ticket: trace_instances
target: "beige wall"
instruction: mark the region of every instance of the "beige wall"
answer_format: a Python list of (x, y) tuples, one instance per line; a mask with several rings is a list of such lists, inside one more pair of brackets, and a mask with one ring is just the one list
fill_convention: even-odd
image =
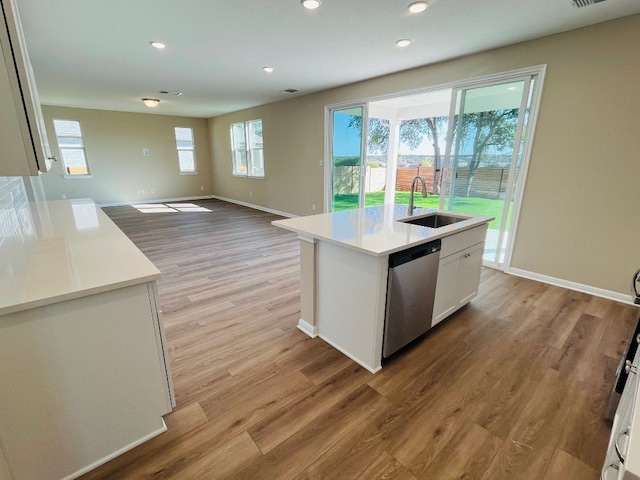
[[(93, 198), (98, 204), (132, 202), (211, 195), (212, 189), (211, 157), (206, 119), (69, 108), (44, 106), (43, 111), (52, 152), (59, 158), (59, 154), (52, 119), (78, 120), (81, 126), (91, 178), (66, 178), (62, 176), (63, 169), (60, 161), (55, 162), (50, 172), (41, 175), (48, 199), (60, 199), (62, 194), (69, 198)], [(176, 126), (193, 128), (196, 148), (198, 175), (179, 175), (174, 130)], [(142, 155), (145, 147), (149, 149), (150, 155)]]
[[(298, 215), (312, 214), (312, 203), (321, 211), (323, 202), (323, 168), (318, 165), (324, 154), (323, 119), (325, 105), (441, 84), (462, 79), (542, 64), (548, 65), (513, 259), (512, 267), (562, 280), (624, 294), (628, 294), (631, 275), (640, 265), (640, 204), (637, 193), (640, 181), (640, 97), (638, 93), (640, 29), (640, 14), (630, 17), (447, 62), (387, 76), (348, 86), (210, 119), (209, 128), (212, 143), (214, 192), (218, 195)], [(256, 118), (263, 119), (266, 178), (262, 181), (231, 176), (229, 123)]]

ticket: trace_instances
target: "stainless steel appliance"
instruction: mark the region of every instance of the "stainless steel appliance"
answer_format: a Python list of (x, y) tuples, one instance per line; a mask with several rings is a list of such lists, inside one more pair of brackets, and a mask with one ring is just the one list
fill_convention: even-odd
[(388, 357), (427, 331), (431, 326), (441, 244), (440, 239), (389, 255), (389, 273), (388, 277), (386, 311), (383, 345), (383, 358)]

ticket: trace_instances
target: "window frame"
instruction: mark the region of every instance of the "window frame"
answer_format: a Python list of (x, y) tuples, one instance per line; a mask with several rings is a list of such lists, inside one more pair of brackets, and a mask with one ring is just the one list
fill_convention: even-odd
[[(254, 119), (241, 122), (235, 122), (230, 124), (230, 132), (232, 163), (232, 176), (261, 179), (265, 179), (264, 144), (264, 139), (262, 125), (262, 119)], [(252, 130), (259, 121), (262, 141), (258, 146), (252, 136)], [(237, 138), (236, 133), (242, 126), (242, 138)]]
[[(174, 126), (174, 139), (175, 141), (178, 159), (178, 167), (179, 175), (198, 175), (197, 160), (195, 150), (195, 139), (194, 130), (192, 127), (188, 127)], [(177, 129), (186, 129), (190, 130), (191, 134), (191, 147), (181, 147), (178, 143)], [(180, 159), (180, 152), (189, 150), (192, 154), (193, 162), (193, 170), (182, 170), (182, 167)]]
[[(89, 178), (92, 176), (86, 152), (86, 148), (81, 124), (79, 120), (75, 120), (56, 118), (58, 119), (53, 119), (54, 132), (58, 148), (61, 164), (63, 171), (63, 177), (68, 178)], [(85, 172), (79, 173), (71, 173), (70, 167), (66, 165), (64, 151), (81, 151), (83, 159)], [(78, 129), (80, 133), (79, 136), (73, 135), (60, 135), (56, 126), (56, 122), (69, 122), (77, 124)], [(80, 138), (79, 146), (61, 144), (61, 138)]]

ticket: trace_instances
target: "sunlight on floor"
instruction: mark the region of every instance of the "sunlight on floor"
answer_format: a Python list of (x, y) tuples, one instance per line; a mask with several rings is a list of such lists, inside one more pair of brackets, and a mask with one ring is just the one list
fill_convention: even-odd
[(211, 210), (192, 203), (168, 203), (166, 204), (137, 204), (132, 206), (142, 213), (166, 213), (173, 212), (177, 213), (180, 212), (184, 213), (189, 212), (210, 212)]

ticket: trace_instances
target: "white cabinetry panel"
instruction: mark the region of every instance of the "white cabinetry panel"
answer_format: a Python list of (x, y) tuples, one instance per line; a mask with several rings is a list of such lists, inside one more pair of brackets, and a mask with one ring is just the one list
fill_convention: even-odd
[(457, 308), (457, 286), (460, 267), (460, 255), (450, 255), (450, 256), (440, 260), (437, 276), (432, 327), (453, 313)]
[(478, 293), (481, 273), (482, 259), (484, 248), (484, 242), (465, 250), (463, 253), (460, 264), (460, 273), (457, 288), (457, 293), (458, 301), (461, 306), (470, 302)]
[(143, 283), (133, 286), (6, 315), (0, 318), (0, 406), (0, 440), (13, 480), (73, 478), (166, 430), (162, 416), (170, 411), (172, 397), (162, 350), (162, 330), (156, 310), (152, 285)]
[[(639, 381), (637, 367), (628, 377), (614, 417), (609, 444), (601, 477), (605, 480), (639, 480), (640, 472), (638, 468), (638, 441), (636, 437), (638, 433), (638, 419), (637, 414), (639, 390)], [(634, 359), (633, 365), (640, 366), (640, 351), (638, 351)], [(619, 454), (626, 460), (621, 461)]]
[(375, 257), (343, 248), (326, 242), (320, 242), (318, 247), (318, 333), (320, 337), (372, 372), (376, 372), (381, 367), (383, 334), (388, 266), (388, 257)]
[(486, 225), (449, 237), (442, 238), (442, 251), (437, 277), (432, 326), (434, 326), (471, 301), (478, 293), (482, 263), (482, 259), (484, 247), (484, 239), (486, 235)]

